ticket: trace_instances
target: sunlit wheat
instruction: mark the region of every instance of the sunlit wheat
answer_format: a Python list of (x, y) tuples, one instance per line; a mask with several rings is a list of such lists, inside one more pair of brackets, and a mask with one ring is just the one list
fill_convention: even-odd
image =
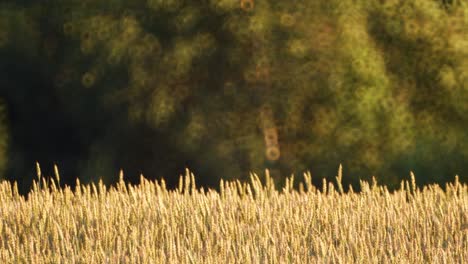
[(6, 182), (0, 183), (0, 263), (468, 263), (468, 186), (457, 181), (447, 184), (445, 190), (436, 185), (417, 188), (414, 180), (402, 182), (401, 189), (392, 193), (383, 186), (361, 182), (362, 193), (343, 192), (341, 166), (337, 178), (337, 185), (325, 181), (321, 192), (313, 186), (310, 173), (306, 173), (304, 183), (300, 183), (299, 191), (295, 191), (293, 178), (288, 179), (284, 188), (278, 192), (267, 171), (264, 183), (253, 173), (250, 183), (221, 181), (220, 192), (196, 187), (194, 175), (187, 170), (186, 175), (181, 177), (178, 189), (169, 191), (163, 180), (154, 182), (142, 178), (139, 186), (124, 184), (122, 177), (116, 187), (108, 188), (102, 183), (87, 185), (79, 184), (74, 192), (68, 187), (58, 188), (58, 168), (56, 180), (46, 181), (38, 166), (39, 181), (34, 183), (34, 188), (27, 200), (18, 194), (17, 186)]

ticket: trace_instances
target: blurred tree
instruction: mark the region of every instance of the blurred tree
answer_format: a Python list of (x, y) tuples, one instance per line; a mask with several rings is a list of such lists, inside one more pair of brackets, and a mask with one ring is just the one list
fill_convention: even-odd
[(6, 170), (8, 159), (7, 151), (8, 149), (8, 142), (9, 138), (8, 127), (7, 123), (8, 124), (5, 111), (5, 105), (3, 101), (4, 100), (0, 100), (0, 179), (3, 179)]
[[(50, 0), (41, 4), (4, 5), (0, 22), (0, 48), (9, 54), (6, 60), (15, 61), (20, 57), (11, 51), (24, 51), (31, 67), (41, 68), (47, 94), (54, 98), (54, 107), (45, 107), (43, 114), (59, 110), (59, 117), (69, 123), (77, 142), (73, 152), (80, 160), (76, 174), (89, 181), (103, 176), (108, 184), (116, 180), (119, 167), (125, 169), (127, 179), (135, 181), (141, 172), (149, 177), (165, 177), (173, 184), (186, 167), (192, 168), (202, 184), (215, 186), (221, 177), (247, 179), (250, 171), (262, 174), (266, 166), (276, 171), (279, 178), (311, 169), (316, 180), (326, 176), (332, 180), (340, 163), (344, 164), (344, 183), (357, 185), (359, 180), (376, 175), (380, 182), (397, 188), (401, 178), (413, 169), (421, 183), (451, 179), (466, 168), (467, 80), (468, 7), (463, 1), (403, 0), (377, 1), (330, 0), (326, 1), (212, 0), (195, 3), (181, 0), (89, 1), (68, 1)], [(28, 89), (10, 92), (7, 102)], [(9, 103), (9, 107), (18, 107), (19, 103)]]

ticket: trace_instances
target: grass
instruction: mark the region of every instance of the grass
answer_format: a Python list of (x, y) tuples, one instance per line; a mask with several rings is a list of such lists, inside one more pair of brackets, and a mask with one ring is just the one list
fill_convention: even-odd
[(220, 192), (196, 187), (194, 177), (188, 170), (180, 180), (179, 189), (171, 191), (166, 189), (164, 180), (152, 182), (142, 178), (139, 186), (126, 185), (122, 180), (114, 187), (108, 188), (102, 183), (87, 185), (78, 184), (74, 193), (69, 187), (56, 188), (59, 177), (49, 182), (40, 176), (27, 200), (18, 194), (17, 186), (4, 181), (0, 185), (0, 263), (7, 263), (468, 263), (468, 186), (456, 181), (447, 184), (445, 190), (437, 185), (426, 186), (422, 189), (417, 188), (414, 180), (403, 182), (400, 190), (390, 193), (386, 187), (361, 182), (362, 193), (342, 192), (340, 167), (336, 184), (326, 183), (321, 191), (312, 186), (310, 173), (305, 174), (305, 183), (297, 190), (292, 190), (293, 178), (288, 179), (282, 191), (276, 190), (267, 171), (264, 185), (256, 174), (252, 174), (250, 183), (232, 182), (220, 182)]

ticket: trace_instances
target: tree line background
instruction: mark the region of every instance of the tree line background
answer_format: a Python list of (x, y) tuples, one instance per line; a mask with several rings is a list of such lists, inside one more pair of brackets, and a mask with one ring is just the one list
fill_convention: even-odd
[(18, 182), (22, 193), (27, 191), (35, 174), (35, 160), (40, 163), (44, 174), (52, 175), (54, 162), (59, 166), (63, 184), (73, 185), (78, 176), (83, 183), (101, 179), (108, 184), (115, 182), (122, 167), (129, 182), (137, 183), (141, 174), (152, 179), (164, 177), (172, 187), (187, 167), (194, 172), (199, 184), (215, 188), (221, 178), (247, 180), (250, 172), (263, 174), (265, 167), (274, 171), (278, 182), (294, 173), (299, 179), (304, 171), (310, 170), (317, 186), (323, 177), (333, 179), (341, 162), (344, 169), (343, 183), (358, 187), (359, 179), (369, 180), (374, 174), (379, 182), (394, 188), (414, 170), (418, 184), (451, 182), (457, 173), (463, 183), (467, 181), (468, 157), (468, 2), (461, 0), (387, 0), (357, 0), (283, 1), (261, 0), (77, 0), (17, 1), (0, 2), (0, 169), (2, 178)]

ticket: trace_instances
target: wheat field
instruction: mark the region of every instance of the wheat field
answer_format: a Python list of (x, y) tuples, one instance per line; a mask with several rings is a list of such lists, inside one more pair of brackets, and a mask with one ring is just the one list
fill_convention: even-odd
[(122, 173), (120, 181), (115, 187), (108, 188), (102, 183), (85, 185), (78, 183), (74, 192), (69, 187), (57, 188), (60, 179), (57, 169), (55, 180), (46, 181), (40, 174), (27, 200), (19, 195), (17, 186), (6, 182), (0, 183), (0, 263), (468, 263), (468, 186), (458, 181), (458, 177), (443, 189), (436, 184), (418, 189), (411, 172), (412, 180), (402, 182), (400, 190), (391, 193), (385, 187), (372, 183), (361, 182), (362, 193), (343, 192), (341, 166), (335, 183), (324, 181), (324, 187), (318, 191), (311, 183), (311, 174), (306, 172), (298, 190), (292, 189), (294, 177), (288, 178), (283, 190), (276, 190), (267, 170), (263, 184), (257, 175), (252, 174), (250, 183), (220, 181), (220, 192), (196, 187), (193, 174), (187, 170), (185, 176), (181, 176), (178, 189), (169, 191), (163, 181), (151, 181), (141, 178), (141, 184), (134, 186), (124, 183)]

